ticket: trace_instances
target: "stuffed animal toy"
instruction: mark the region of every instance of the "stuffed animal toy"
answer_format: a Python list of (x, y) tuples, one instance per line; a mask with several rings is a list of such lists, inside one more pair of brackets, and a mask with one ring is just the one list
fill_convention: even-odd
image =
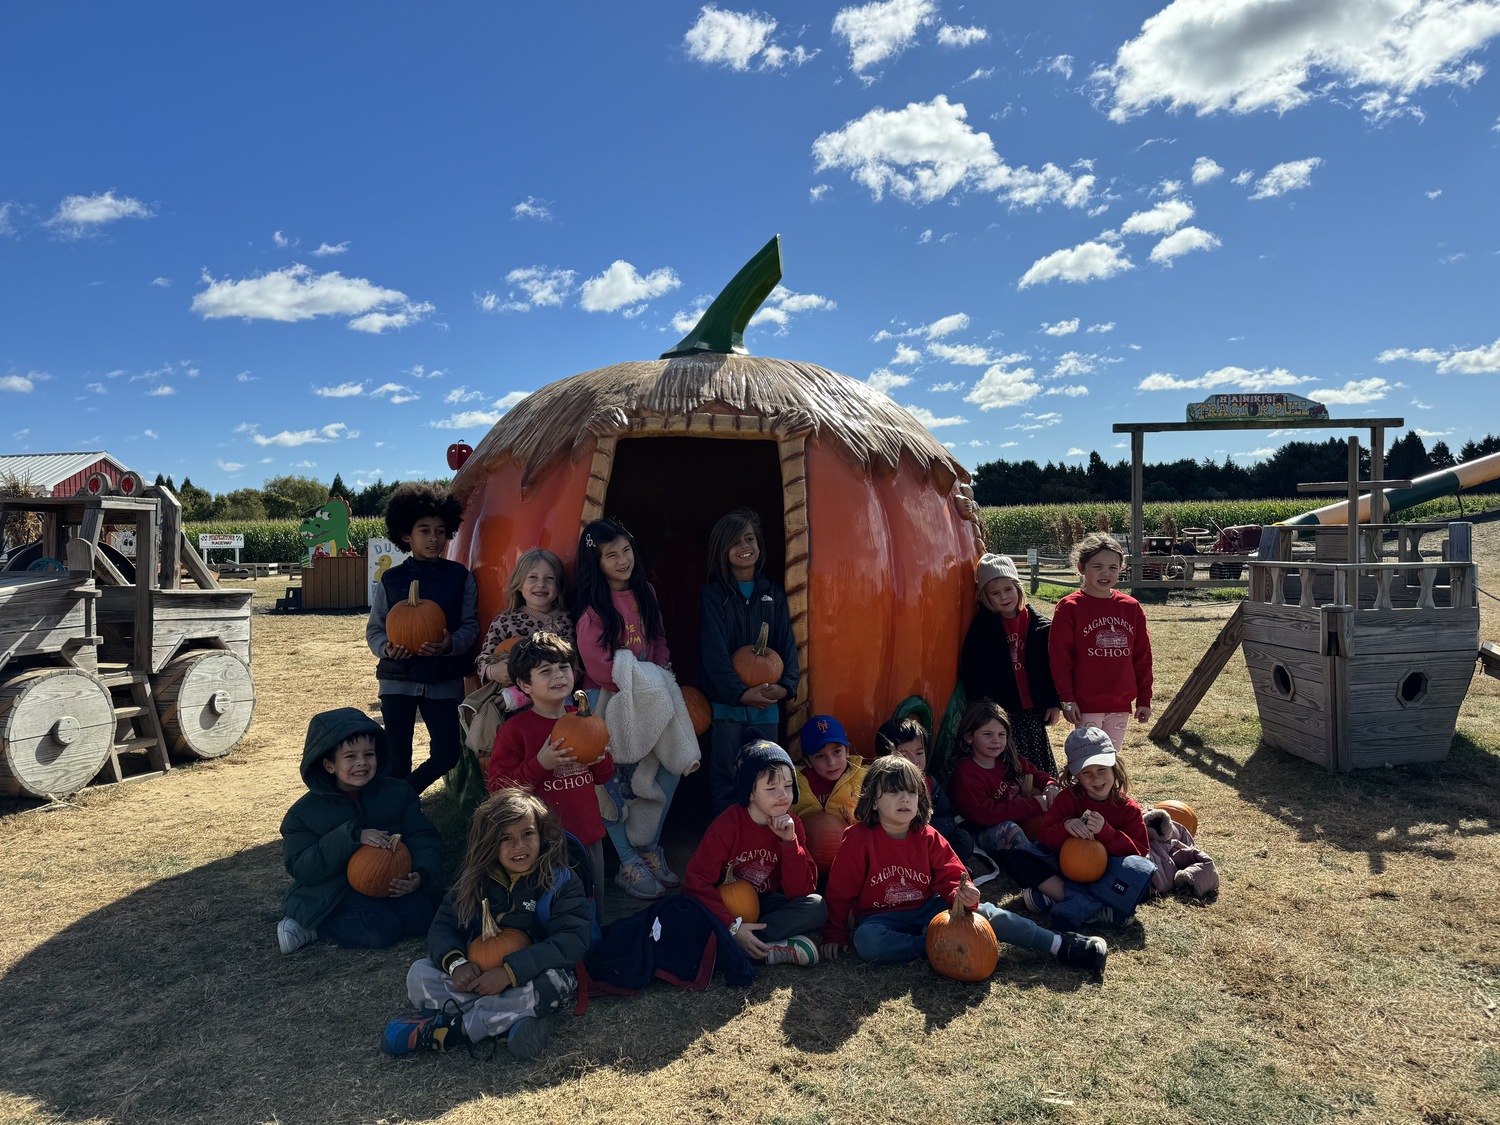
[(1175, 823), (1164, 809), (1154, 808), (1144, 814), (1149, 844), (1149, 855), (1156, 869), (1152, 882), (1152, 893), (1160, 895), (1175, 890), (1185, 890), (1197, 897), (1203, 897), (1218, 890), (1219, 878), (1213, 859), (1195, 845), (1193, 835), (1182, 825)]

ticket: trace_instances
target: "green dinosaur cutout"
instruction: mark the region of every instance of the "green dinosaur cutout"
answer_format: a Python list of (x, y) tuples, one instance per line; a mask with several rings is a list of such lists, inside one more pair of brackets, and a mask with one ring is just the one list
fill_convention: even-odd
[(307, 514), (300, 526), (299, 533), (308, 546), (307, 560), (309, 564), (316, 558), (353, 554), (349, 541), (351, 512), (348, 502), (342, 497), (330, 496), (326, 502)]

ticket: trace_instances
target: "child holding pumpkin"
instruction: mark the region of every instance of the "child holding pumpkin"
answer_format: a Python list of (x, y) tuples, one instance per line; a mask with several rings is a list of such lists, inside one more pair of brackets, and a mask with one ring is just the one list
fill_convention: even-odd
[[(770, 964), (785, 963), (808, 965), (817, 962), (816, 934), (828, 916), (823, 900), (816, 893), (817, 869), (806, 843), (801, 821), (789, 812), (796, 789), (793, 765), (787, 751), (772, 741), (760, 740), (747, 743), (739, 753), (733, 774), (737, 801), (713, 820), (686, 868), (684, 890), (723, 922), (747, 957)], [(754, 917), (734, 916), (716, 886), (730, 874), (754, 890), (758, 901)]]
[(976, 831), (976, 847), (995, 858), (1015, 844), (1023, 825), (1040, 820), (1059, 791), (1056, 780), (1019, 754), (1006, 713), (998, 704), (986, 698), (971, 702), (959, 720), (956, 741), (963, 756), (955, 767), (950, 787), (954, 805), (962, 819)]
[(1081, 589), (1064, 597), (1057, 605), (1049, 641), (1050, 664), (1064, 718), (1076, 727), (1093, 726), (1107, 731), (1117, 752), (1122, 750), (1126, 726), (1132, 713), (1139, 724), (1150, 719), (1153, 681), (1152, 654), (1145, 615), (1137, 600), (1114, 589), (1124, 565), (1124, 547), (1110, 534), (1096, 531), (1085, 538), (1073, 551), (1073, 562), (1081, 577)]
[[(444, 899), (428, 933), (429, 957), (414, 962), (407, 975), (408, 998), (418, 1011), (392, 1019), (383, 1031), (381, 1050), (394, 1056), (427, 1049), (442, 1052), (504, 1034), (512, 1057), (528, 1060), (539, 1057), (549, 1040), (555, 1015), (574, 1006), (578, 985), (574, 969), (588, 951), (594, 926), (593, 908), (581, 877), (569, 866), (567, 839), (557, 816), (543, 801), (523, 789), (507, 788), (492, 795), (477, 809), (470, 826), (464, 863), (456, 883)], [(482, 939), (487, 918), (500, 928), (497, 936)]]
[(528, 697), (532, 706), (515, 714), (498, 730), (490, 760), (487, 790), (492, 793), (511, 785), (528, 787), (558, 814), (564, 830), (572, 834), (588, 851), (595, 887), (603, 884), (603, 841), (605, 830), (594, 787), (605, 783), (614, 775), (614, 761), (606, 749), (588, 765), (581, 761), (566, 735), (553, 735), (559, 720), (576, 710), (568, 705), (573, 696), (575, 650), (566, 640), (550, 632), (535, 632), (525, 639), (510, 652), (509, 666), (516, 688)]
[[(385, 730), (356, 708), (341, 708), (314, 715), (309, 724), (299, 771), (309, 791), (290, 807), (280, 824), (285, 868), (294, 881), (283, 898), (284, 916), (277, 926), (278, 946), (285, 955), (321, 937), (345, 948), (380, 948), (424, 932), (434, 914), (431, 894), (441, 879), (440, 836), (422, 813), (418, 796), (406, 782), (389, 776), (390, 748)], [(380, 894), (355, 891), (348, 877), (350, 861), (361, 847), (392, 850), (397, 836), (412, 865), (409, 875), (394, 877)]]
[(954, 851), (930, 825), (931, 801), (921, 772), (905, 758), (888, 756), (876, 759), (866, 775), (857, 808), (857, 823), (849, 829), (833, 865), (828, 884), (828, 922), (824, 930), (823, 956), (836, 957), (851, 945), (864, 960), (886, 963), (926, 959), (925, 931), (929, 922), (956, 902), (983, 915), (1000, 941), (1055, 955), (1062, 963), (1100, 972), (1104, 967), (1108, 948), (1101, 938), (1053, 932), (992, 904), (984, 903)]
[[(379, 659), (377, 670), (382, 713), (390, 740), (392, 757), (390, 777), (406, 778), (418, 794), (458, 763), (462, 746), (459, 705), (464, 696), (463, 680), (473, 667), (469, 653), (478, 636), (477, 588), (473, 577), (464, 565), (443, 556), (462, 519), (460, 503), (447, 493), (424, 484), (406, 484), (396, 489), (386, 504), (385, 523), (390, 539), (411, 553), (406, 561), (385, 571), (375, 588), (366, 633), (368, 645)], [(429, 759), (413, 772), (411, 761), (414, 726), (419, 711), (430, 736)]]
[[(1023, 842), (1003, 855), (1008, 874), (1023, 887), (1023, 899), (1029, 911), (1051, 914), (1053, 922), (1079, 926), (1089, 923), (1123, 923), (1150, 889), (1154, 871), (1142, 809), (1129, 795), (1129, 777), (1108, 733), (1097, 727), (1079, 727), (1069, 734), (1065, 744), (1067, 764), (1063, 787), (1043, 817), (1037, 846)], [(1080, 852), (1077, 861), (1068, 852)]]
[(970, 624), (961, 650), (959, 673), (968, 702), (988, 698), (998, 702), (1007, 714), (1013, 742), (1020, 755), (1045, 774), (1056, 775), (1056, 766), (1047, 728), (1057, 723), (1061, 706), (1051, 671), (1049, 645), (1051, 625), (1047, 617), (1028, 605), (1016, 565), (1009, 556), (985, 553), (976, 567), (977, 610)]
[[(565, 607), (565, 580), (563, 563), (555, 553), (543, 548), (533, 548), (521, 553), (507, 584), (507, 605), (493, 620), (486, 634), (475, 667), (481, 680), (508, 688), (513, 682), (509, 667), (509, 652), (500, 650), (504, 642), (543, 632), (554, 634), (570, 644), (577, 643), (574, 624)], [(512, 711), (528, 705), (526, 699), (510, 696)]]
[[(718, 520), (708, 541), (708, 579), (700, 594), (700, 685), (712, 707), (710, 778), (714, 811), (719, 814), (736, 803), (736, 759), (741, 747), (755, 740), (777, 741), (779, 725), (779, 703), (795, 693), (799, 679), (798, 653), (784, 590), (763, 573), (765, 542), (758, 513), (741, 507)], [(766, 634), (765, 655), (754, 652), (763, 629)]]

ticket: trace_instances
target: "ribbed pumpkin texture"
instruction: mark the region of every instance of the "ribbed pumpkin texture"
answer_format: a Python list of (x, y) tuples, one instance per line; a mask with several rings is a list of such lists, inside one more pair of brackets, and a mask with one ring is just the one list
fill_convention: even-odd
[(758, 892), (751, 884), (735, 877), (732, 863), (726, 866), (724, 880), (718, 889), (722, 901), (732, 916), (739, 917), (745, 924), (758, 922), (760, 915), (760, 905)]
[(1069, 837), (1064, 843), (1059, 853), (1059, 863), (1064, 876), (1076, 882), (1091, 883), (1102, 877), (1107, 867), (1108, 854), (1104, 846), (1098, 840)]
[(751, 687), (763, 684), (774, 684), (779, 681), (784, 670), (784, 664), (779, 654), (769, 647), (769, 625), (762, 621), (756, 643), (738, 649), (731, 658), (732, 667), (742, 682)]
[(389, 642), (417, 653), (424, 644), (440, 641), (446, 629), (445, 615), (437, 603), (420, 599), (419, 582), (414, 580), (410, 585), (407, 599), (394, 604), (389, 608), (386, 619), (386, 632)]
[(518, 929), (498, 926), (495, 922), (486, 899), (482, 904), (481, 934), (469, 943), (466, 953), (468, 959), (485, 971), (500, 967), (507, 955), (529, 946), (530, 940), (524, 932)]
[(609, 734), (603, 718), (592, 713), (589, 707), (586, 694), (582, 690), (573, 692), (573, 700), (578, 709), (559, 718), (553, 728), (553, 739), (560, 739), (562, 747), (573, 749), (576, 762), (585, 765), (591, 765), (603, 755), (609, 744)]
[(808, 814), (802, 818), (807, 848), (821, 873), (827, 874), (843, 841), (846, 825), (837, 815), (823, 811)]
[(712, 708), (704, 693), (693, 687), (688, 686), (680, 688), (695, 734), (701, 736), (712, 726)]
[(359, 893), (372, 897), (389, 897), (391, 880), (409, 875), (412, 868), (411, 853), (401, 841), (400, 834), (391, 836), (391, 844), (387, 848), (364, 844), (357, 848), (348, 861), (346, 874), (351, 887)]
[(988, 921), (982, 916), (955, 903), (951, 910), (940, 913), (929, 922), (925, 937), (927, 957), (933, 969), (941, 975), (956, 980), (970, 982), (985, 980), (992, 974), (998, 962), (999, 948), (997, 939)]

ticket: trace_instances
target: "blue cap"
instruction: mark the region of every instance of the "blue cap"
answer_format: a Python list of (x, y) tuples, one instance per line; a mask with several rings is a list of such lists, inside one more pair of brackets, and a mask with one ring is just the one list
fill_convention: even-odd
[(835, 743), (848, 747), (849, 740), (840, 722), (830, 715), (815, 715), (810, 717), (800, 731), (800, 746), (804, 756), (811, 757), (828, 744)]

